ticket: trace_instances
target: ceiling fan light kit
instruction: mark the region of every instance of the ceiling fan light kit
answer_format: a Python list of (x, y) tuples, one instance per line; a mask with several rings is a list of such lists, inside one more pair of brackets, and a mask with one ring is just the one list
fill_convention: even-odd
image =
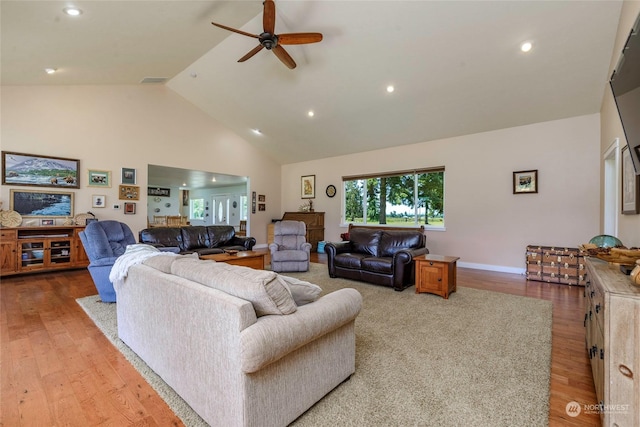
[(258, 39), (260, 44), (254, 48), (238, 60), (238, 62), (244, 62), (252, 57), (264, 48), (271, 50), (282, 63), (291, 69), (297, 68), (295, 62), (282, 45), (290, 45), (316, 43), (322, 41), (323, 37), (321, 33), (299, 33), (275, 34), (275, 4), (273, 0), (265, 0), (263, 14), (263, 32), (259, 35), (252, 34), (220, 24), (212, 22), (214, 26), (246, 36)]

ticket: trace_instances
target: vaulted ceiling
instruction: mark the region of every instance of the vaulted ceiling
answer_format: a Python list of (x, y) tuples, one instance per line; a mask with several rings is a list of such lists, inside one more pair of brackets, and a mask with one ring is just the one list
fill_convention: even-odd
[[(285, 164), (498, 129), (598, 112), (606, 85), (613, 47), (622, 2), (616, 1), (277, 1), (276, 33), (321, 32), (325, 39), (320, 43), (285, 47), (298, 65), (293, 71), (285, 67), (271, 51), (263, 50), (245, 63), (235, 62), (257, 45), (257, 40), (212, 26), (211, 20), (254, 34), (262, 33), (262, 3), (258, 1), (1, 1), (1, 79), (3, 85), (139, 84), (145, 77), (168, 78), (165, 84), (278, 161)], [(83, 10), (81, 15), (73, 18), (62, 11), (71, 4)], [(525, 41), (532, 42), (531, 52), (523, 53), (519, 47)], [(57, 73), (46, 75), (45, 67), (57, 68)], [(396, 88), (391, 94), (385, 89), (391, 84)]]

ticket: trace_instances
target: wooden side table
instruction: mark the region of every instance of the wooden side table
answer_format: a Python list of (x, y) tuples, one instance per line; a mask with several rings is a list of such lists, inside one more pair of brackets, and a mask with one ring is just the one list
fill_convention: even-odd
[(416, 293), (430, 293), (442, 296), (444, 299), (448, 299), (449, 294), (456, 291), (457, 283), (456, 277), (457, 268), (456, 264), (459, 257), (454, 257), (428, 254), (414, 258), (416, 275)]

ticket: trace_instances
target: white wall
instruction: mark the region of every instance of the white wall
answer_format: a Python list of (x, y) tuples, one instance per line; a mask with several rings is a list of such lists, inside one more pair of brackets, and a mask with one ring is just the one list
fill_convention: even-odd
[[(610, 89), (607, 85), (604, 89), (604, 95), (601, 110), (601, 138), (600, 142), (601, 158), (616, 138), (620, 138), (620, 147), (624, 147), (627, 143), (617, 109)], [(640, 11), (640, 1), (625, 1), (622, 8), (621, 17), (610, 67), (610, 76), (620, 56), (620, 53), (626, 41), (633, 24)], [(640, 215), (619, 215), (618, 219), (619, 233), (618, 238), (628, 247), (640, 247)], [(601, 210), (604, 212), (604, 195), (601, 202), (602, 206)], [(604, 185), (604, 175), (601, 176), (601, 185)]]
[[(164, 86), (3, 86), (1, 94), (0, 142), (2, 150), (79, 159), (81, 168), (81, 188), (75, 191), (75, 213), (92, 211), (101, 219), (115, 219), (128, 223), (136, 235), (139, 230), (146, 227), (147, 185), (147, 164), (153, 164), (216, 172), (233, 175), (248, 176), (250, 190), (267, 196), (267, 210), (250, 216), (251, 233), (259, 243), (266, 243), (266, 223), (279, 214), (280, 198), (280, 166), (261, 152), (178, 95)], [(121, 167), (135, 168), (142, 197), (137, 203), (137, 215), (124, 215), (123, 210), (115, 211), (110, 207), (118, 201), (118, 187)], [(87, 187), (87, 169), (112, 170), (113, 185), (110, 189)], [(91, 194), (106, 194), (106, 209), (91, 209)], [(3, 186), (0, 192), (3, 209), (9, 209), (9, 188), (29, 188)]]
[[(599, 114), (567, 119), (411, 145), (283, 166), (281, 195), (283, 202), (283, 211), (296, 210), (300, 204), (300, 176), (316, 174), (316, 197), (314, 207), (316, 211), (325, 211), (325, 240), (337, 240), (346, 227), (340, 215), (342, 199), (342, 176), (438, 166), (445, 166), (445, 231), (426, 231), (428, 246), (432, 253), (462, 257), (459, 265), (518, 272), (525, 269), (525, 249), (528, 244), (575, 247), (599, 233)], [(512, 190), (512, 173), (516, 171), (537, 169), (539, 176), (539, 194), (514, 194)], [(338, 189), (338, 195), (332, 199), (325, 196), (325, 187), (333, 183)]]

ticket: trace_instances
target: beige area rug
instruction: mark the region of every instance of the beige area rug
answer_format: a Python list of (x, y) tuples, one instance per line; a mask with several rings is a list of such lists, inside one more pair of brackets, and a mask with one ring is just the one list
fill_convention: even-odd
[[(309, 273), (287, 273), (320, 285), (326, 293), (344, 287), (356, 288), (363, 295), (363, 308), (356, 322), (356, 371), (352, 378), (335, 389), (294, 422), (294, 426), (544, 426), (548, 425), (552, 310), (551, 302), (540, 300), (466, 288), (462, 282), (448, 300), (429, 294), (416, 294), (413, 287), (400, 292), (384, 287), (328, 277), (326, 265), (313, 264)], [(79, 303), (96, 324), (138, 370), (188, 427), (206, 425), (186, 404), (117, 337), (115, 304), (100, 303), (98, 295), (79, 299)]]

